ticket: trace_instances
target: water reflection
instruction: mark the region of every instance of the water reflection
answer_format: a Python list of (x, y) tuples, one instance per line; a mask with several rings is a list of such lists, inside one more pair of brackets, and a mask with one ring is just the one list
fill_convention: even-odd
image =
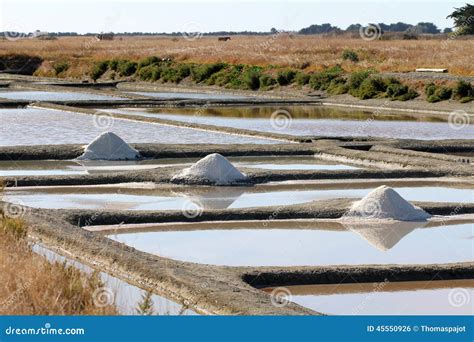
[[(345, 315), (472, 315), (472, 304), (470, 300), (474, 295), (474, 280), (436, 280), (434, 281), (387, 282), (373, 283), (359, 283), (291, 286), (287, 287), (291, 294), (290, 300), (298, 304), (316, 311), (328, 314)], [(271, 294), (272, 287), (263, 290)], [(453, 301), (457, 296), (458, 300)]]
[[(419, 264), (469, 262), (473, 261), (472, 240), (468, 238), (472, 235), (472, 225), (468, 223), (458, 223), (436, 227), (430, 226), (420, 227), (406, 226), (392, 238), (391, 233), (383, 229), (372, 234), (367, 227), (362, 240), (359, 231), (348, 230), (342, 226), (326, 225), (315, 220), (311, 226), (296, 221), (282, 222), (275, 227), (269, 220), (250, 223), (243, 222), (233, 223), (203, 223), (196, 225), (163, 225), (138, 228), (118, 227), (110, 226), (101, 232), (110, 238), (145, 252), (183, 261), (207, 264), (233, 266), (294, 266), (388, 264)], [(370, 241), (368, 245), (366, 238)]]
[(427, 221), (412, 222), (402, 221), (390, 221), (375, 223), (350, 222), (350, 220), (342, 220), (344, 227), (349, 230), (357, 234), (368, 242), (373, 246), (381, 251), (387, 251), (393, 247), (402, 239), (417, 228), (421, 228), (427, 225)]

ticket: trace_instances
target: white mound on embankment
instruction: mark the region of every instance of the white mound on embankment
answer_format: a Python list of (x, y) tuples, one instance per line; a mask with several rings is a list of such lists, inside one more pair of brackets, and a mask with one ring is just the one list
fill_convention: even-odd
[(226, 158), (219, 154), (215, 153), (207, 156), (181, 172), (172, 178), (172, 182), (199, 183), (211, 183), (217, 185), (229, 185), (244, 181), (248, 178), (231, 164)]
[(111, 132), (104, 132), (96, 138), (86, 147), (84, 153), (76, 159), (81, 160), (133, 160), (137, 159), (141, 156), (138, 151), (134, 149), (118, 136)]
[(355, 202), (349, 211), (343, 217), (361, 218), (382, 219), (389, 219), (403, 221), (420, 221), (428, 219), (431, 215), (420, 208), (413, 205), (400, 196), (396, 191), (389, 187), (385, 186), (380, 186), (372, 191), (359, 201)]

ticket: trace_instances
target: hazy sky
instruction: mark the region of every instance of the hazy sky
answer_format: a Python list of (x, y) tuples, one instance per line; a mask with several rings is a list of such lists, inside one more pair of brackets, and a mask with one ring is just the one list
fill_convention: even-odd
[(313, 24), (329, 23), (344, 28), (353, 23), (366, 24), (372, 22), (382, 22), (389, 23), (401, 21), (413, 24), (423, 21), (433, 22), (441, 28), (452, 27), (452, 21), (445, 18), (453, 8), (463, 6), (467, 1), (444, 1), (440, 0), (424, 1), (393, 0), (365, 1), (308, 1), (241, 1), (224, 0), (218, 1), (171, 1), (149, 0), (134, 1), (126, 0), (0, 0), (0, 31), (17, 31), (28, 32), (36, 30), (58, 32), (73, 31), (81, 33), (90, 32), (128, 32), (141, 31), (145, 32), (202, 31), (239, 31), (244, 30), (267, 31), (272, 27), (284, 30), (298, 30)]

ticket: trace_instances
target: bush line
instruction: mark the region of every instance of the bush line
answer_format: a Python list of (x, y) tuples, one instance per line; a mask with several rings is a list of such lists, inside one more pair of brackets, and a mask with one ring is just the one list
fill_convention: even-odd
[[(126, 77), (150, 82), (179, 83), (186, 78), (197, 84), (213, 85), (230, 89), (257, 90), (270, 90), (280, 86), (288, 86), (293, 85), (301, 87), (306, 86), (314, 90), (324, 91), (332, 95), (349, 94), (360, 99), (385, 98), (392, 100), (406, 101), (419, 97), (419, 93), (395, 78), (384, 78), (379, 76), (375, 70), (368, 69), (348, 74), (338, 65), (327, 68), (321, 71), (308, 73), (290, 68), (278, 68), (272, 65), (265, 67), (250, 65), (238, 64), (234, 65), (222, 62), (207, 64), (184, 63), (176, 62), (169, 58), (165, 59), (155, 56), (144, 58), (137, 62), (121, 59), (104, 60), (95, 63), (90, 73), (91, 78), (95, 81), (107, 74), (108, 78)], [(428, 102), (436, 102), (450, 99), (457, 100), (464, 103), (473, 100), (473, 87), (469, 82), (458, 81), (454, 88), (440, 86), (430, 83), (425, 86), (425, 94)], [(357, 53), (351, 50), (343, 52), (343, 57), (357, 63), (359, 59)]]

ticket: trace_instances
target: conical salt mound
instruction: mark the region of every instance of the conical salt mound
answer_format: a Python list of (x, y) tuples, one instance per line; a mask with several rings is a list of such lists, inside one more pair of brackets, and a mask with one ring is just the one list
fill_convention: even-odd
[(389, 187), (385, 186), (381, 186), (368, 193), (362, 200), (355, 202), (349, 211), (345, 215), (345, 217), (355, 217), (381, 219), (390, 219), (402, 221), (422, 221), (432, 216), (420, 208), (414, 206), (399, 195), (396, 191)]
[(215, 153), (207, 156), (173, 177), (172, 181), (177, 183), (202, 184), (229, 185), (245, 181), (247, 177), (231, 164), (226, 158), (219, 154)]
[(76, 159), (81, 160), (133, 160), (137, 159), (141, 156), (138, 151), (134, 149), (118, 136), (111, 132), (104, 132), (96, 138), (86, 147), (84, 153)]

